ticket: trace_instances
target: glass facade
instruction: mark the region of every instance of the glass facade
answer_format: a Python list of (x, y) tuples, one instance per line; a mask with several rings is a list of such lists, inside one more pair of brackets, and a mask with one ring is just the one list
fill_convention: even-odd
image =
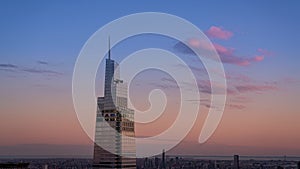
[[(109, 57), (106, 61), (105, 76), (105, 82), (104, 97), (99, 97), (97, 100), (97, 110), (96, 125), (95, 136), (94, 151), (93, 168), (126, 168), (131, 169), (136, 168), (136, 149), (134, 135), (135, 137), (134, 122), (134, 111), (127, 107), (127, 85), (119, 78), (120, 74), (117, 63)], [(100, 145), (106, 145), (101, 147)]]

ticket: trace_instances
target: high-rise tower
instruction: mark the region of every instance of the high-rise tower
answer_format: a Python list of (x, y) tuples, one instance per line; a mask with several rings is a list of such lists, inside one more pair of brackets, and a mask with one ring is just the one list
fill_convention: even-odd
[(234, 169), (239, 169), (240, 168), (239, 165), (239, 155), (234, 155)]
[[(104, 93), (104, 97), (98, 97), (97, 102), (97, 110), (96, 125), (95, 136), (94, 151), (93, 168), (126, 168), (131, 169), (136, 168), (136, 158), (131, 158), (136, 156), (134, 136), (135, 136), (134, 123), (134, 111), (127, 107), (127, 86), (120, 78), (120, 73), (118, 68), (118, 63), (111, 59), (110, 42), (109, 43), (109, 48), (108, 57), (106, 60)], [(109, 149), (109, 152), (100, 146), (105, 144), (105, 147)], [(122, 157), (120, 154), (126, 155)]]

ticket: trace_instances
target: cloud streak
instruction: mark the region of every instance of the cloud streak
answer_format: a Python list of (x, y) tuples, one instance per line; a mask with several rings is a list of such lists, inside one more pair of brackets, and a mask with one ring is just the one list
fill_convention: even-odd
[(25, 69), (20, 69), (24, 72), (25, 72), (37, 74), (41, 74), (56, 75), (62, 75), (62, 73), (56, 71), (48, 70), (39, 69), (29, 68), (23, 68)]
[[(62, 75), (62, 73), (60, 72), (47, 69), (37, 68), (31, 68), (19, 66), (14, 64), (2, 63), (0, 65), (0, 71), (7, 71), (16, 73), (21, 72), (29, 73), (34, 74), (42, 74), (56, 76)], [(44, 65), (48, 65), (48, 62), (37, 61), (37, 63)], [(40, 62), (42, 63), (39, 63)]]
[(48, 62), (39, 60), (39, 61), (36, 62), (39, 64), (44, 65), (48, 65), (49, 63)]
[(13, 64), (0, 64), (0, 67), (3, 68), (11, 68), (14, 69), (19, 67)]
[(235, 87), (240, 93), (251, 92), (261, 92), (273, 90), (277, 90), (278, 88), (276, 86), (272, 85), (257, 85), (251, 84), (253, 85), (239, 85)]
[[(222, 62), (227, 64), (231, 64), (239, 66), (247, 66), (251, 64), (251, 63), (260, 62), (264, 60), (264, 55), (258, 55), (251, 57), (249, 57), (241, 56), (237, 54), (235, 49), (233, 48), (223, 46), (217, 43), (213, 43), (213, 45), (211, 45), (200, 40), (194, 39), (190, 39), (186, 42), (195, 50), (200, 50), (198, 51), (204, 50), (208, 50), (212, 51), (215, 49), (218, 53)], [(186, 54), (196, 55), (192, 49), (191, 49), (183, 43), (179, 42), (174, 45), (174, 49), (177, 51), (181, 53)]]
[[(231, 109), (242, 110), (246, 108), (246, 104), (252, 100), (248, 96), (243, 94), (252, 93), (261, 94), (269, 91), (273, 91), (278, 90), (277, 84), (271, 83), (255, 84), (255, 81), (246, 75), (240, 74), (232, 74), (234, 75), (229, 75), (228, 80), (233, 81), (233, 83), (229, 83), (226, 89), (227, 94), (230, 101), (226, 104), (227, 108)], [(198, 103), (200, 102), (200, 105), (210, 108), (210, 104), (212, 92), (212, 84), (216, 89), (214, 94), (224, 94), (219, 86), (215, 83), (208, 80), (202, 80), (198, 79), (197, 82), (199, 92), (202, 93), (201, 100), (185, 100), (188, 101)], [(171, 78), (161, 78), (162, 83), (156, 82), (158, 83), (152, 83), (150, 84), (163, 89), (178, 89), (178, 87), (175, 80)], [(182, 82), (185, 90), (189, 89), (191, 84)]]

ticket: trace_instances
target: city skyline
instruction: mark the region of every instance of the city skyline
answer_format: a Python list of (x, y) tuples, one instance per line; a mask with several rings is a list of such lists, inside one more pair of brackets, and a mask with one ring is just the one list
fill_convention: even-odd
[[(182, 2), (173, 3), (169, 2), (156, 2), (132, 3), (130, 9), (120, 2), (103, 2), (91, 1), (87, 3), (80, 2), (72, 4), (65, 2), (23, 2), (15, 3), (7, 1), (1, 1), (0, 20), (2, 24), (0, 34), (2, 38), (0, 48), (0, 75), (1, 79), (0, 94), (0, 156), (11, 155), (45, 155), (76, 154), (76, 150), (92, 157), (93, 142), (83, 131), (77, 119), (72, 102), (72, 76), (76, 58), (89, 37), (102, 26), (120, 17), (139, 12), (151, 11), (169, 13), (184, 18), (199, 27), (213, 43), (223, 62), (228, 85), (228, 96), (223, 118), (219, 126), (211, 138), (204, 144), (198, 144), (198, 137), (209, 108), (209, 102), (210, 84), (207, 80), (207, 74), (202, 64), (195, 60), (194, 54), (188, 50), (179, 42), (171, 38), (154, 35), (144, 35), (132, 37), (112, 47), (112, 55), (116, 61), (120, 62), (128, 55), (143, 48), (154, 47), (165, 49), (176, 54), (190, 66), (197, 77), (202, 101), (196, 124), (183, 142), (167, 153), (195, 155), (278, 155), (300, 156), (299, 113), (300, 88), (299, 53), (298, 49), (300, 24), (298, 20), (300, 14), (298, 10), (300, 3), (295, 1), (284, 3), (277, 1), (264, 1), (243, 2), (236, 1), (212, 3)], [(135, 89), (131, 94), (133, 100), (138, 108), (144, 110), (150, 106), (147, 100), (148, 92), (155, 87), (165, 90), (166, 94), (170, 100), (170, 104), (166, 108), (165, 115), (158, 120), (148, 125), (136, 124), (136, 133), (138, 137), (152, 136), (162, 131), (172, 124), (177, 110), (177, 88), (170, 76), (157, 71), (146, 71), (144, 75), (137, 76), (129, 87)], [(99, 66), (96, 82), (96, 95), (101, 97), (104, 93), (104, 61)], [(201, 44), (196, 39), (187, 39), (188, 43), (196, 48)], [(153, 131), (153, 125), (158, 129)]]

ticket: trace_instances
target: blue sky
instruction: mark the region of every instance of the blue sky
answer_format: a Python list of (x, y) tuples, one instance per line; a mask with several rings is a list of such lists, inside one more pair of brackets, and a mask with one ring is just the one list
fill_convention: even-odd
[[(197, 2), (142, 2), (133, 2), (129, 4), (123, 4), (120, 2), (114, 2), (106, 3), (98, 1), (90, 1), (87, 3), (80, 1), (76, 3), (63, 2), (31, 1), (21, 2), (9, 1), (2, 1), (0, 14), (1, 26), (1, 61), (10, 63), (31, 64), (37, 60), (44, 60), (57, 63), (64, 63), (65, 70), (70, 71), (81, 48), (90, 35), (99, 28), (109, 22), (122, 16), (138, 12), (154, 11), (170, 13), (186, 19), (196, 25), (204, 31), (213, 25), (221, 26), (236, 33), (231, 41), (222, 42), (224, 45), (233, 46), (243, 55), (253, 54), (257, 48), (264, 48), (274, 52), (278, 57), (273, 61), (280, 62), (287, 62), (287, 57), (290, 60), (288, 64), (281, 65), (287, 73), (295, 72), (299, 62), (297, 47), (299, 43), (299, 33), (296, 32), (300, 29), (298, 9), (299, 5), (297, 1), (291, 1), (288, 3), (280, 3), (280, 1), (262, 1), (240, 2), (238, 1), (201, 3)], [(275, 71), (279, 69), (270, 63), (269, 68)], [(280, 74), (284, 72), (276, 72)]]

